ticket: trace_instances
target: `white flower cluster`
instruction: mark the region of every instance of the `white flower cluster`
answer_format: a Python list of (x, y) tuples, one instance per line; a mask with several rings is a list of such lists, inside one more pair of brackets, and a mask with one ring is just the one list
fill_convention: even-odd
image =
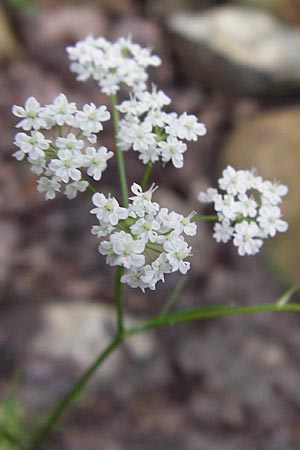
[(78, 110), (74, 102), (69, 102), (65, 94), (59, 94), (50, 105), (43, 106), (33, 97), (27, 98), (24, 107), (14, 105), (12, 109), (13, 114), (22, 120), (15, 126), (24, 130), (16, 134), (14, 143), (19, 149), (13, 154), (19, 161), (26, 157), (30, 163), (32, 171), (39, 176), (38, 185), (39, 192), (45, 192), (46, 199), (53, 199), (65, 184), (64, 194), (70, 199), (75, 198), (78, 191), (82, 192), (86, 190), (89, 183), (83, 179), (82, 169), (95, 180), (100, 180), (103, 172), (107, 166), (107, 160), (112, 157), (113, 153), (103, 146), (97, 148), (91, 145), (96, 143), (97, 139), (96, 134), (103, 129), (102, 122), (109, 120), (110, 115), (105, 106), (96, 107), (93, 103), (84, 105), (83, 110)]
[(275, 236), (276, 232), (283, 232), (287, 230), (288, 226), (287, 222), (281, 219), (282, 214), (279, 205), (283, 197), (287, 194), (288, 190), (287, 186), (275, 182), (265, 181), (259, 176), (252, 171), (242, 170), (236, 170), (229, 165), (223, 172), (222, 176), (218, 182), (219, 188), (224, 192), (220, 192), (216, 189), (210, 187), (205, 193), (201, 192), (198, 197), (199, 201), (207, 203), (214, 203), (214, 207), (217, 213), (218, 221), (214, 227), (214, 237), (217, 242), (227, 242), (232, 239), (234, 245), (238, 247), (238, 251), (239, 255), (254, 255), (259, 251), (263, 243), (263, 239)]
[(116, 42), (112, 43), (101, 37), (88, 36), (87, 38), (81, 41), (77, 42), (75, 46), (68, 46), (67, 51), (72, 62), (70, 67), (72, 71), (76, 73), (78, 80), (83, 81), (92, 78), (97, 81), (102, 92), (108, 95), (115, 94), (120, 89), (120, 85), (123, 84), (135, 91), (145, 90), (148, 76), (146, 70), (148, 66), (159, 66), (161, 62), (160, 58), (155, 55), (151, 55), (151, 50), (147, 48), (143, 48), (139, 45), (132, 42), (130, 37), (127, 38), (121, 37)]
[(160, 208), (159, 204), (152, 201), (152, 195), (157, 187), (153, 184), (150, 189), (144, 192), (138, 184), (134, 183), (131, 188), (134, 196), (130, 197), (131, 201), (128, 208), (120, 207), (118, 201), (112, 196), (105, 197), (102, 193), (95, 193), (92, 198), (95, 207), (91, 211), (98, 219), (100, 224), (92, 227), (92, 233), (100, 237), (109, 236), (108, 240), (102, 241), (99, 246), (99, 252), (106, 257), (107, 263), (111, 266), (123, 266), (128, 272), (122, 276), (121, 281), (134, 288), (139, 287), (143, 292), (146, 288), (155, 289), (157, 281), (164, 281), (165, 274), (178, 271), (185, 275), (190, 267), (190, 263), (184, 259), (191, 256), (191, 248), (182, 235), (195, 236), (197, 229), (196, 225), (192, 220), (194, 212), (186, 217), (175, 212), (169, 212), (167, 208)]
[(198, 137), (206, 134), (206, 129), (204, 124), (200, 123), (195, 116), (184, 113), (179, 116), (175, 112), (169, 113), (162, 111), (163, 107), (170, 104), (171, 100), (166, 94), (161, 91), (157, 91), (156, 87), (152, 86), (152, 92), (145, 91), (132, 94), (130, 100), (126, 100), (118, 106), (119, 111), (126, 115), (120, 122), (120, 127), (118, 138), (121, 149), (125, 151), (131, 148), (135, 151), (139, 152), (139, 158), (144, 164), (153, 163), (161, 159), (164, 164), (171, 161), (176, 168), (183, 168), (183, 153), (187, 150), (187, 145), (182, 140), (192, 141), (197, 141)]

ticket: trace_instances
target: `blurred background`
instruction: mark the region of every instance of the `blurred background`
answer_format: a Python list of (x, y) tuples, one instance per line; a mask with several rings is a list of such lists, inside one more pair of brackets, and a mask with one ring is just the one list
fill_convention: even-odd
[[(177, 212), (204, 211), (196, 200), (197, 193), (215, 183), (225, 165), (248, 169), (256, 167), (262, 176), (289, 184), (290, 191), (282, 207), (290, 227), (288, 232), (271, 240), (259, 256), (239, 258), (231, 246), (214, 243), (210, 226), (200, 224), (198, 236), (190, 240), (193, 247), (192, 270), (175, 309), (229, 301), (234, 305), (273, 302), (291, 284), (299, 281), (300, 246), (299, 242), (300, 198), (300, 0), (238, 0), (234, 1), (200, 0), (3, 0), (0, 4), (0, 381), (0, 427), (14, 428), (19, 435), (26, 434), (22, 424), (25, 416), (28, 421), (40, 419), (62, 395), (112, 337), (114, 318), (112, 299), (113, 272), (97, 252), (97, 240), (91, 235), (90, 196), (86, 193), (71, 201), (62, 196), (47, 202), (36, 190), (36, 179), (25, 164), (18, 163), (12, 158), (15, 120), (11, 113), (12, 104), (23, 105), (26, 98), (33, 95), (43, 104), (48, 103), (61, 91), (79, 105), (91, 102), (109, 104), (93, 82), (79, 83), (69, 71), (65, 47), (90, 34), (102, 35), (111, 40), (131, 34), (134, 41), (152, 48), (163, 60), (163, 65), (152, 73), (150, 79), (171, 97), (173, 111), (193, 113), (207, 126), (208, 134), (190, 146), (183, 169), (154, 167), (152, 179), (160, 186), (156, 199)], [(211, 320), (166, 328), (130, 339), (103, 367), (90, 383), (88, 390), (64, 416), (61, 429), (52, 434), (52, 449), (68, 450), (300, 450), (300, 358), (300, 317), (296, 314), (279, 313)], [(136, 290), (125, 289), (126, 318), (132, 323), (157, 313), (179, 278), (173, 274), (156, 292), (144, 295)], [(112, 159), (101, 183), (104, 190), (117, 193), (116, 164)], [(128, 154), (127, 170), (130, 182), (141, 180), (143, 168), (134, 154)], [(114, 147), (112, 130), (108, 124), (100, 139), (109, 148)], [(8, 444), (0, 434), (0, 450), (17, 450)]]

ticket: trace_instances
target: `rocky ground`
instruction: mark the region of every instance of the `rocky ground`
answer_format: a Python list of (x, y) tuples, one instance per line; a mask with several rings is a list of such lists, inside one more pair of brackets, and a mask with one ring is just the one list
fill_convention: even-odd
[[(299, 2), (288, 0), (260, 1), (260, 9), (254, 0), (236, 2), (198, 1), (112, 1), (70, 2), (39, 0), (36, 9), (25, 5), (16, 10), (9, 1), (0, 5), (0, 153), (0, 388), (3, 401), (10, 391), (14, 374), (19, 373), (18, 396), (29, 420), (39, 418), (55, 403), (107, 342), (112, 333), (114, 316), (111, 289), (114, 275), (97, 252), (97, 242), (91, 234), (90, 197), (86, 193), (72, 201), (62, 198), (47, 202), (36, 191), (36, 180), (25, 165), (18, 164), (10, 157), (13, 150), (14, 120), (10, 112), (11, 104), (21, 104), (32, 94), (45, 104), (62, 91), (79, 104), (92, 101), (109, 104), (93, 83), (79, 84), (69, 71), (65, 47), (90, 33), (113, 39), (130, 33), (137, 42), (150, 46), (163, 58), (163, 64), (150, 78), (171, 96), (174, 111), (195, 113), (207, 126), (209, 134), (189, 149), (183, 170), (155, 168), (152, 179), (159, 185), (158, 200), (178, 211), (185, 212), (202, 208), (195, 199), (198, 191), (212, 185), (227, 162), (246, 169), (255, 165), (263, 176), (279, 179), (290, 185), (290, 194), (284, 207), (284, 213), (291, 226), (287, 235), (274, 240), (260, 256), (241, 259), (230, 246), (218, 245), (212, 241), (210, 228), (202, 225), (193, 245), (192, 271), (176, 306), (190, 307), (227, 301), (239, 305), (274, 302), (288, 285), (299, 280), (299, 211), (300, 115)], [(133, 338), (112, 357), (90, 383), (88, 390), (64, 416), (61, 430), (53, 433), (52, 449), (64, 450), (300, 450), (300, 401), (299, 318), (297, 314), (280, 313), (211, 320), (166, 328)], [(156, 313), (178, 280), (175, 274), (154, 293), (144, 294), (125, 288), (126, 320), (136, 321)], [(134, 155), (129, 155), (128, 171), (130, 182), (142, 178), (142, 169)], [(103, 190), (117, 190), (114, 161), (103, 178)], [(113, 145), (112, 130), (107, 127), (102, 142), (109, 147)], [(12, 450), (0, 441), (1, 450)]]

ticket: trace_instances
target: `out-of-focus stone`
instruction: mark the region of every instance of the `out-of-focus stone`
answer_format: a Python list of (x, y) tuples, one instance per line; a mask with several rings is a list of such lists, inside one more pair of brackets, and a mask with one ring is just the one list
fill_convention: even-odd
[[(40, 326), (32, 337), (31, 341), (24, 352), (24, 377), (26, 381), (28, 395), (40, 392), (47, 385), (47, 396), (42, 400), (35, 399), (37, 405), (44, 407), (62, 394), (71, 383), (87, 368), (112, 340), (116, 332), (114, 307), (106, 306), (95, 303), (78, 301), (73, 303), (65, 302), (56, 302), (48, 303), (40, 309)], [(120, 397), (128, 396), (143, 383), (163, 383), (166, 378), (167, 368), (157, 348), (154, 333), (145, 333), (126, 340), (121, 349), (113, 352), (93, 377), (90, 384), (93, 390), (103, 386), (108, 390), (113, 389), (116, 395)], [(126, 327), (137, 326), (140, 322), (132, 316), (125, 316)], [(29, 397), (28, 402), (34, 404)], [(121, 374), (127, 373), (126, 378)]]
[(4, 9), (2, 5), (0, 5), (0, 63), (5, 59), (10, 58), (14, 58), (20, 51), (20, 49), (16, 39), (8, 22)]
[(289, 222), (289, 229), (286, 233), (278, 234), (276, 238), (268, 240), (266, 244), (271, 264), (283, 271), (286, 277), (299, 281), (300, 248), (299, 244), (300, 238), (299, 224), (300, 216), (300, 204), (299, 200), (300, 184), (299, 172), (300, 162), (300, 108), (289, 108), (261, 114), (237, 127), (230, 136), (223, 152), (221, 167), (227, 164), (231, 164), (236, 167), (245, 169), (255, 167), (260, 175), (267, 179), (277, 179), (289, 186), (289, 194), (283, 199), (282, 208), (285, 219)]
[(198, 10), (212, 5), (213, 4), (212, 0), (148, 0), (146, 4), (146, 8), (149, 13), (154, 15), (163, 16), (167, 14), (173, 13), (175, 11), (185, 11)]
[(243, 5), (252, 6), (259, 8), (264, 8), (269, 10), (276, 15), (281, 19), (291, 24), (296, 25), (300, 24), (300, 0), (231, 0), (235, 3), (239, 3)]
[(178, 54), (187, 75), (193, 81), (218, 90), (222, 89), (229, 94), (254, 95), (279, 95), (300, 89), (300, 59), (296, 57), (300, 52), (300, 30), (291, 28), (280, 21), (268, 11), (238, 6), (227, 5), (222, 7), (217, 7), (202, 13), (179, 13), (171, 15), (166, 23), (173, 38), (173, 45)]

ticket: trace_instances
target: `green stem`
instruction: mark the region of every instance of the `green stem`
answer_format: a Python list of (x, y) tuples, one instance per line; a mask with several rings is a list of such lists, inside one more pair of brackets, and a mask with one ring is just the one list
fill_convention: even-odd
[(165, 316), (169, 311), (171, 307), (178, 298), (187, 280), (187, 277), (180, 277), (179, 281), (178, 282), (163, 306), (160, 312), (159, 316)]
[(220, 317), (230, 315), (235, 315), (250, 314), (262, 312), (300, 311), (300, 304), (294, 303), (286, 304), (281, 306), (276, 303), (268, 304), (239, 307), (232, 307), (224, 305), (220, 305), (206, 306), (188, 310), (184, 310), (165, 315), (161, 314), (155, 318), (144, 323), (139, 326), (130, 328), (117, 335), (79, 379), (65, 396), (50, 413), (44, 423), (31, 440), (25, 450), (35, 450), (37, 445), (44, 441), (49, 432), (58, 421), (64, 411), (75, 399), (81, 392), (93, 374), (115, 349), (128, 337), (159, 327), (187, 321), (204, 319)]
[(95, 188), (89, 184), (88, 185), (87, 187), (90, 192), (94, 194), (95, 193), (97, 192)]
[(153, 166), (153, 163), (151, 162), (149, 162), (145, 170), (145, 172), (142, 179), (141, 184), (142, 190), (144, 191), (147, 185)]
[(119, 123), (119, 113), (116, 107), (117, 103), (117, 99), (115, 94), (111, 95), (112, 110), (114, 126), (114, 130), (116, 139), (116, 150), (118, 165), (118, 169), (121, 189), (122, 199), (124, 207), (128, 207), (128, 191), (126, 174), (123, 153), (118, 143)]
[(123, 319), (123, 315), (122, 294), (122, 288), (121, 279), (123, 272), (123, 267), (119, 266), (117, 266), (115, 278), (115, 301), (117, 312), (117, 323), (118, 331), (119, 335), (122, 335), (124, 331)]
[(223, 305), (203, 307), (194, 309), (178, 311), (164, 316), (160, 315), (142, 325), (128, 329), (124, 335), (129, 336), (163, 326), (172, 325), (176, 323), (205, 319), (221, 317), (231, 315), (241, 315), (265, 312), (300, 311), (300, 304), (292, 303), (280, 306), (276, 304), (268, 304), (239, 307), (228, 307)]
[(218, 216), (216, 215), (194, 215), (191, 220), (192, 222), (205, 221), (216, 221), (218, 220)]
[(123, 335), (118, 334), (111, 342), (98, 356), (92, 364), (83, 374), (58, 404), (54, 408), (47, 417), (45, 421), (37, 432), (33, 436), (26, 450), (35, 450), (40, 443), (44, 441), (49, 432), (57, 423), (65, 409), (75, 400), (82, 391), (91, 377), (98, 368), (116, 348), (120, 345), (123, 340)]

